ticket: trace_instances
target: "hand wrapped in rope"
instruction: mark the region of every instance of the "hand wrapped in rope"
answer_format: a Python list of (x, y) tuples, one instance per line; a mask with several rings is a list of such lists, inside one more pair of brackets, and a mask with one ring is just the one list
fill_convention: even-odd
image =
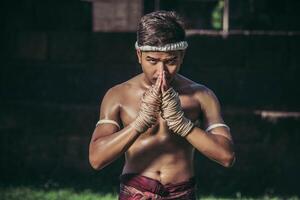
[(161, 100), (160, 86), (161, 78), (158, 78), (158, 79), (155, 85), (150, 87), (150, 89), (145, 92), (142, 97), (141, 102), (140, 110), (138, 114), (138, 116), (135, 120), (131, 125), (140, 133), (144, 132), (149, 128), (156, 123), (158, 114), (160, 110)]
[(167, 122), (168, 127), (175, 133), (183, 137), (187, 136), (190, 132), (194, 126), (194, 124), (189, 119), (184, 116), (184, 113), (181, 106), (180, 101), (178, 94), (173, 88), (169, 88), (167, 91), (163, 92), (162, 97), (162, 116)]

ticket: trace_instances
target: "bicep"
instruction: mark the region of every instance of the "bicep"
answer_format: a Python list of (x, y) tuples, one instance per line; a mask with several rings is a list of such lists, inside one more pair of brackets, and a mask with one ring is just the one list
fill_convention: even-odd
[(221, 115), (220, 103), (215, 95), (211, 90), (207, 89), (207, 91), (201, 93), (200, 101), (201, 107), (203, 114), (204, 124), (204, 128), (206, 129), (210, 126), (217, 123), (224, 123), (223, 119)]
[[(119, 98), (116, 92), (112, 89), (110, 89), (105, 95), (101, 103), (100, 109), (99, 120), (113, 121), (120, 125), (120, 105)], [(118, 126), (113, 123), (109, 123), (105, 122), (107, 123), (102, 123), (96, 126), (92, 138), (92, 140), (96, 140), (100, 138), (114, 133), (118, 131), (120, 131), (119, 130)]]
[(221, 112), (220, 104), (216, 96), (211, 90), (207, 89), (208, 90), (201, 94), (201, 107), (203, 112), (204, 124), (204, 128), (206, 132), (216, 135), (220, 135), (227, 138), (227, 139), (232, 140), (229, 127), (226, 125), (222, 117)]

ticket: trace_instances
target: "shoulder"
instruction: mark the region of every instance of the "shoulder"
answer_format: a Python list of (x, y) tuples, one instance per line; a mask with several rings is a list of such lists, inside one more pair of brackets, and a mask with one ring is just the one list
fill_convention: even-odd
[(193, 96), (193, 97), (197, 99), (201, 105), (201, 107), (207, 107), (214, 106), (218, 106), (219, 104), (218, 100), (214, 92), (209, 88), (203, 84), (198, 83), (189, 79), (185, 77), (180, 75), (180, 81), (181, 83), (179, 89), (180, 93), (189, 94)]
[(103, 101), (108, 100), (112, 102), (118, 102), (127, 97), (125, 96), (127, 95), (131, 92), (130, 91), (134, 90), (138, 87), (136, 82), (139, 77), (139, 75), (136, 76), (122, 83), (116, 85), (107, 90), (107, 91), (104, 96)]
[(206, 110), (215, 109), (219, 109), (220, 103), (219, 105), (219, 101), (217, 97), (213, 91), (204, 85), (196, 84), (195, 86), (194, 84), (195, 96), (199, 102), (202, 108), (202, 109)]
[(214, 92), (206, 86), (203, 84), (198, 83), (185, 77), (181, 75), (179, 77), (180, 81), (179, 79), (180, 84), (179, 85), (178, 90), (183, 92), (184, 93), (188, 92), (189, 91), (194, 95), (203, 98), (214, 98), (215, 96)]
[(224, 123), (221, 115), (221, 111), (220, 104), (217, 97), (216, 96), (213, 91), (206, 86), (202, 84), (197, 83), (193, 81), (189, 80), (187, 84), (182, 84), (187, 88), (189, 88), (184, 91), (190, 91), (191, 94), (192, 92), (193, 98), (199, 103), (202, 113), (203, 111), (204, 123), (204, 127), (208, 127), (210, 124), (219, 123)]
[(206, 102), (213, 101), (217, 101), (217, 98), (215, 94), (211, 89), (204, 85), (198, 84), (197, 84), (193, 86), (195, 91), (195, 96), (201, 101), (208, 101)]
[(114, 101), (114, 102), (118, 100), (118, 98), (119, 100), (121, 96), (120, 93), (122, 90), (122, 84), (117, 84), (119, 85), (116, 85), (107, 90), (104, 96), (103, 101), (110, 101), (110, 102)]
[(137, 84), (136, 83), (139, 78), (140, 75), (138, 75), (126, 81), (121, 83), (114, 86), (107, 90), (106, 95), (119, 96), (121, 96), (127, 93), (128, 90), (130, 90), (134, 89), (134, 86), (135, 88)]
[(100, 117), (101, 119), (105, 119), (116, 120), (114, 121), (120, 122), (120, 120), (119, 116), (120, 110), (124, 102), (129, 97), (130, 91), (132, 91), (135, 86), (134, 87), (134, 83), (131, 79), (127, 81), (114, 86), (107, 90), (102, 100), (100, 108)]
[[(121, 92), (120, 84), (117, 85), (113, 86), (112, 88), (108, 89), (103, 98), (101, 102), (101, 106), (100, 108), (101, 112), (101, 116), (103, 112), (106, 119), (107, 113), (116, 112), (119, 110), (121, 97), (119, 93), (120, 90)], [(102, 118), (104, 117), (102, 116), (100, 118)], [(107, 118), (110, 119), (112, 118)]]

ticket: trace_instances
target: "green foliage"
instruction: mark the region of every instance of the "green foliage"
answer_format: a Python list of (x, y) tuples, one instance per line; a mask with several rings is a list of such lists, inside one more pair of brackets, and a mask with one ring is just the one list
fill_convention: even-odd
[(213, 28), (218, 30), (221, 29), (222, 29), (223, 22), (222, 21), (224, 6), (224, 0), (219, 0), (215, 7), (212, 11), (211, 18), (211, 23)]

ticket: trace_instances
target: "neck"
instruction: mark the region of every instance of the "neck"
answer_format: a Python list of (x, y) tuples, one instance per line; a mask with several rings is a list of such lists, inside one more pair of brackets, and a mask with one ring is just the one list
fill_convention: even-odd
[(141, 81), (141, 87), (147, 89), (151, 87), (152, 83), (148, 80), (144, 74), (142, 74)]

